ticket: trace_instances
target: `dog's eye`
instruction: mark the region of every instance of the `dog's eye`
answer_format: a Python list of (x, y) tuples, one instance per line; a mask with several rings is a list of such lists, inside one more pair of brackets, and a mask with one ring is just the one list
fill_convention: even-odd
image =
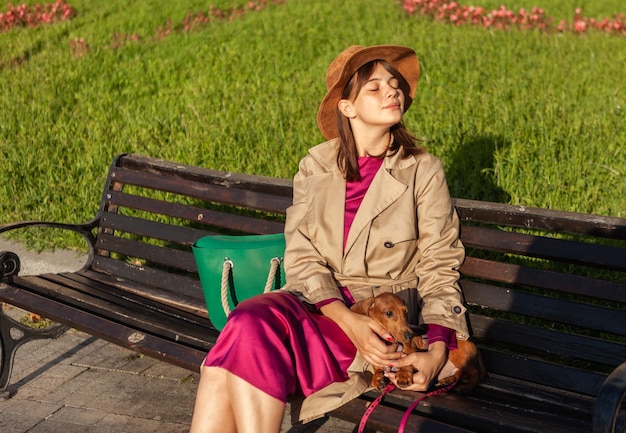
[(394, 317), (392, 316), (394, 315), (392, 311), (387, 311), (386, 310), (385, 315), (390, 318), (390, 317)]

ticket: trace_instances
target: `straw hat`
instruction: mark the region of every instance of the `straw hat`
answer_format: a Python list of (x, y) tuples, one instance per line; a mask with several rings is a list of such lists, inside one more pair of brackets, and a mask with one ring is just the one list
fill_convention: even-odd
[(409, 86), (408, 93), (405, 89), (405, 100), (404, 111), (406, 112), (412, 103), (420, 73), (419, 63), (415, 51), (409, 47), (386, 45), (368, 47), (356, 46), (350, 46), (336, 57), (328, 68), (326, 76), (326, 84), (328, 91), (319, 108), (317, 118), (318, 126), (324, 137), (329, 140), (338, 136), (338, 132), (336, 124), (336, 112), (344, 87), (356, 71), (365, 64), (374, 60), (384, 60), (395, 66), (407, 82)]

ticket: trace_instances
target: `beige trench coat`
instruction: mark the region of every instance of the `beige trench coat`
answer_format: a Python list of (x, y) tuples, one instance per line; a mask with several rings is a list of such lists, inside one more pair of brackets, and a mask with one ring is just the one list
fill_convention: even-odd
[[(419, 323), (439, 324), (456, 330), (458, 339), (469, 338), (461, 291), (458, 284), (458, 270), (464, 258), (464, 248), (458, 238), (458, 217), (452, 205), (442, 164), (437, 158), (427, 153), (402, 159), (399, 154), (388, 155), (367, 192), (353, 221), (344, 251), (343, 240), (346, 182), (336, 163), (338, 143), (336, 139), (314, 146), (300, 163), (299, 170), (294, 179), (293, 205), (287, 209), (285, 265), (287, 283), (284, 289), (297, 293), (312, 304), (331, 298), (342, 299), (339, 288), (346, 286), (357, 301), (384, 291), (400, 292), (408, 288), (418, 288)], [(306, 398), (301, 404), (292, 403), (293, 420), (308, 421), (319, 417), (361, 394), (369, 385), (368, 366), (358, 354), (347, 382), (335, 383)]]

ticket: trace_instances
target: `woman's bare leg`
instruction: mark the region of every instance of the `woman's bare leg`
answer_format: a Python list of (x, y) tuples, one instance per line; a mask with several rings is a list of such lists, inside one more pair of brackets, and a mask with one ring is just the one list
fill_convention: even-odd
[(279, 433), (280, 431), (285, 410), (285, 404), (246, 382), (246, 381), (232, 374), (228, 373), (229, 391), (230, 395), (234, 402), (238, 402), (233, 407), (233, 411), (235, 415), (235, 420), (238, 433)]
[(244, 380), (221, 368), (202, 366), (200, 381), (197, 392), (190, 433), (218, 433), (227, 432), (250, 433), (279, 433), (284, 415), (285, 404), (254, 387)]
[(230, 397), (228, 396), (227, 385), (227, 371), (216, 367), (208, 367), (202, 366), (200, 380), (197, 391), (190, 431), (190, 433), (207, 433), (214, 432), (235, 433), (236, 431), (234, 415), (232, 410)]

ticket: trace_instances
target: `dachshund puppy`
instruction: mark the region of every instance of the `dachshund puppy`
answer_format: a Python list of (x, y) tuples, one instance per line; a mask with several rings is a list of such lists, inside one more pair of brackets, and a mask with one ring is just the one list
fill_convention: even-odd
[[(383, 293), (373, 298), (369, 298), (352, 305), (351, 310), (357, 313), (367, 315), (382, 325), (392, 336), (399, 350), (407, 354), (427, 350), (426, 344), (420, 336), (415, 334), (408, 322), (408, 309), (404, 301), (398, 296), (392, 293)], [(443, 369), (448, 375), (437, 382), (436, 387), (446, 386), (458, 381), (455, 390), (459, 393), (465, 393), (471, 391), (487, 375), (479, 352), (474, 343), (466, 340), (457, 340), (458, 349), (449, 352), (448, 364)], [(413, 367), (408, 366), (400, 368), (396, 373), (397, 384), (401, 388), (405, 388), (413, 384)], [(383, 367), (376, 367), (372, 382), (372, 386), (380, 390), (385, 388), (389, 381), (384, 375)]]

